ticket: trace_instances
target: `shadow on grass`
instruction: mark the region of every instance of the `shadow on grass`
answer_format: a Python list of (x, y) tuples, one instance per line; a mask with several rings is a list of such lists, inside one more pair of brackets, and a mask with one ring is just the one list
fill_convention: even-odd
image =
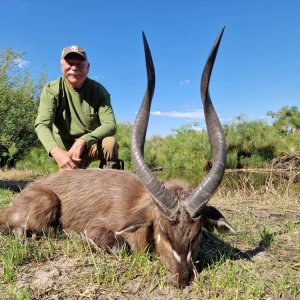
[(3, 189), (7, 189), (11, 190), (15, 192), (19, 192), (24, 189), (27, 184), (32, 181), (24, 180), (0, 180), (0, 188)]
[(203, 230), (203, 237), (200, 246), (200, 252), (196, 264), (196, 268), (198, 272), (209, 267), (210, 266), (224, 262), (227, 260), (247, 260), (251, 261), (253, 257), (264, 251), (269, 248), (273, 240), (273, 234), (266, 232), (265, 231), (261, 232), (261, 239), (257, 246), (253, 249), (243, 251), (237, 248), (231, 246), (230, 244), (223, 241), (213, 234)]

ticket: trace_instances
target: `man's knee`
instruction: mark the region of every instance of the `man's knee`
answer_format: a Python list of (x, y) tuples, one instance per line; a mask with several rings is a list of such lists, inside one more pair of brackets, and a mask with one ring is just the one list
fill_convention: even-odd
[(115, 137), (112, 136), (104, 138), (101, 142), (101, 150), (103, 150), (99, 152), (100, 163), (99, 167), (105, 169), (119, 169), (123, 170), (124, 168), (124, 163), (123, 161), (118, 159), (118, 152), (119, 146), (115, 138)]
[(105, 150), (109, 150), (113, 151), (114, 150), (118, 150), (118, 145), (116, 140), (114, 136), (111, 136), (103, 138), (102, 143), (102, 149)]
[(108, 136), (110, 137), (105, 137), (101, 142), (101, 146), (102, 150), (103, 158), (105, 161), (117, 161), (118, 157), (118, 151), (119, 147), (117, 142), (114, 136)]

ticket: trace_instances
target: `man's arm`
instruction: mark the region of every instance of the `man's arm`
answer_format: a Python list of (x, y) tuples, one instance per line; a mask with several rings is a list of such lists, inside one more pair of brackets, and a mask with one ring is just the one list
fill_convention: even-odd
[(39, 139), (49, 154), (51, 149), (58, 146), (54, 138), (52, 130), (53, 130), (53, 124), (55, 116), (57, 104), (57, 100), (56, 100), (54, 95), (48, 84), (41, 92), (40, 100), (37, 117), (35, 121), (35, 130)]
[(38, 113), (35, 123), (35, 130), (37, 134), (39, 139), (45, 148), (48, 153), (54, 158), (58, 165), (60, 169), (65, 168), (71, 169), (75, 169), (78, 162), (72, 159), (66, 150), (60, 148), (56, 142), (53, 135), (53, 124), (55, 117), (57, 104), (57, 100), (48, 84), (42, 91), (40, 98), (40, 102), (39, 106)]

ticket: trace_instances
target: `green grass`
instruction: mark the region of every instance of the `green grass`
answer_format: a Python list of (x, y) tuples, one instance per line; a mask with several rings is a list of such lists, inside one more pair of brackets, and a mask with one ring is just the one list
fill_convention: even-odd
[(58, 170), (58, 168), (54, 161), (54, 159), (50, 157), (49, 156), (45, 149), (41, 147), (33, 147), (28, 150), (26, 154), (24, 154), (23, 158), (18, 160), (16, 164), (16, 169), (23, 170), (29, 170), (27, 169), (33, 170), (42, 174), (48, 174), (59, 171)]
[[(0, 235), (0, 299), (246, 299), (296, 299), (300, 297), (300, 209), (299, 194), (295, 186), (284, 181), (276, 185), (269, 179), (262, 185), (256, 188), (248, 177), (245, 183), (241, 180), (237, 182), (235, 188), (229, 188), (225, 183), (211, 199), (210, 203), (219, 208), (237, 231), (237, 235), (204, 234), (199, 259), (195, 266), (195, 277), (189, 286), (181, 290), (175, 288), (168, 283), (168, 271), (157, 256), (149, 253), (134, 253), (128, 255), (125, 248), (117, 257), (101, 252), (92, 252), (88, 244), (82, 244), (76, 237), (59, 234), (55, 237), (44, 237), (34, 240), (17, 241), (11, 235)], [(0, 208), (13, 200), (15, 193), (0, 188)]]

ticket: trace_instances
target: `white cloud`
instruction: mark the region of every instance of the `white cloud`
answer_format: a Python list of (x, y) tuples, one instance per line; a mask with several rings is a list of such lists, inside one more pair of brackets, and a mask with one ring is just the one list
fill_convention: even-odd
[(202, 110), (193, 110), (195, 111), (177, 112), (178, 111), (165, 112), (157, 111), (151, 112), (151, 115), (162, 117), (178, 118), (193, 119), (202, 119), (204, 118), (204, 114)]
[(182, 86), (185, 86), (190, 84), (191, 82), (191, 81), (187, 79), (186, 80), (182, 80), (178, 83)]
[(13, 61), (17, 64), (17, 65), (19, 68), (23, 68), (30, 63), (30, 62), (19, 57)]
[(92, 75), (92, 77), (96, 80), (103, 79), (104, 77), (104, 75), (100, 74), (102, 75)]

